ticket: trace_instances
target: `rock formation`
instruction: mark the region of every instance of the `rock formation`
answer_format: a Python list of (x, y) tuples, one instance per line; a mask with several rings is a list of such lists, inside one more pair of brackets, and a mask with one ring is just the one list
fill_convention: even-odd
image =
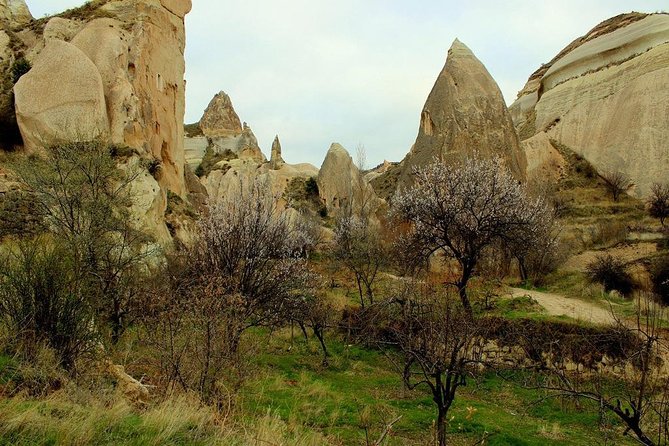
[(357, 214), (363, 212), (370, 214), (374, 213), (381, 203), (372, 187), (365, 179), (354, 163), (352, 158), (344, 147), (334, 142), (328, 151), (317, 178), (320, 196), (325, 204), (329, 215), (336, 215), (340, 212), (351, 212)]
[[(27, 30), (19, 35), (26, 53), (33, 63), (33, 69), (19, 81), (16, 87), (16, 106), (19, 124), (27, 149), (33, 149), (42, 144), (42, 140), (67, 137), (72, 138), (88, 137), (94, 128), (99, 135), (106, 135), (111, 142), (129, 146), (161, 162), (160, 188), (182, 195), (186, 192), (184, 182), (183, 117), (185, 108), (184, 57), (185, 40), (184, 17), (191, 7), (191, 0), (145, 0), (100, 1), (96, 10), (86, 12), (92, 19), (87, 21), (79, 15), (72, 21), (67, 16), (50, 18), (42, 35), (34, 35), (35, 31)], [(50, 82), (57, 82), (58, 88), (44, 88), (47, 69), (55, 69), (57, 77)], [(104, 124), (99, 109), (99, 85), (94, 85), (93, 77), (102, 79)], [(36, 109), (34, 102), (42, 102), (42, 110)], [(81, 98), (92, 94), (96, 98)], [(82, 77), (88, 82), (81, 86)], [(78, 117), (89, 116), (82, 122)], [(76, 106), (75, 101), (86, 106)], [(93, 76), (92, 68), (98, 73)]]
[(107, 138), (109, 133), (109, 125), (102, 78), (94, 63), (76, 46), (61, 40), (50, 39), (33, 63), (32, 69), (20, 79), (14, 88), (17, 120), (26, 147), (36, 148), (42, 145), (44, 138), (59, 139), (67, 139), (72, 136), (83, 139)]
[[(133, 187), (145, 195), (135, 207), (140, 225), (163, 243), (171, 239), (163, 218), (166, 208), (168, 190), (186, 199), (189, 192), (184, 179), (184, 137), (183, 120), (185, 108), (184, 56), (185, 42), (184, 16), (191, 10), (191, 0), (99, 0), (48, 19), (44, 25), (18, 28), (12, 36), (12, 61), (24, 56), (33, 66), (14, 86), (15, 103), (10, 112), (0, 111), (2, 122), (10, 122), (15, 110), (25, 149), (30, 152), (58, 139), (81, 139), (99, 137), (115, 144), (132, 148), (138, 155), (127, 161), (128, 165), (139, 165), (139, 158), (159, 165), (155, 175), (140, 175)], [(0, 0), (0, 21), (9, 15), (16, 22), (21, 9), (19, 0)]]
[(271, 169), (276, 170), (280, 169), (285, 163), (282, 157), (281, 145), (279, 139), (278, 134), (274, 139), (271, 150), (270, 167)]
[(211, 201), (215, 202), (226, 196), (237, 193), (241, 184), (256, 179), (266, 181), (271, 194), (284, 206), (284, 193), (293, 179), (298, 178), (307, 179), (318, 175), (318, 168), (306, 163), (293, 165), (287, 164), (282, 160), (280, 143), (277, 135), (272, 146), (272, 159), (268, 162), (260, 149), (256, 138), (248, 125), (242, 122), (235, 111), (230, 97), (225, 92), (218, 92), (208, 105), (199, 123), (189, 125), (189, 134), (185, 141), (187, 163), (197, 171)]
[(193, 155), (200, 153), (202, 158), (207, 150), (216, 155), (221, 155), (228, 158), (235, 157), (251, 160), (255, 162), (264, 163), (266, 159), (259, 146), (256, 138), (251, 129), (246, 123), (242, 123), (234, 109), (231, 99), (225, 92), (221, 91), (211, 100), (198, 124), (202, 136), (193, 141), (189, 139), (186, 143)]
[(531, 138), (524, 140), (521, 144), (526, 156), (527, 162), (527, 178), (529, 182), (542, 183), (557, 184), (565, 172), (566, 166), (566, 161), (562, 155), (551, 143), (547, 133), (541, 132)]
[(24, 26), (34, 19), (33, 18), (24, 0), (0, 0), (0, 21), (11, 28), (17, 29)]
[(527, 139), (542, 132), (586, 158), (599, 170), (621, 171), (629, 175), (637, 186), (634, 193), (639, 196), (647, 194), (653, 181), (669, 181), (669, 51), (669, 15), (631, 13), (617, 16), (598, 25), (586, 35), (574, 41), (549, 62), (532, 75), (510, 109), (521, 138)]
[(449, 162), (467, 156), (475, 151), (484, 156), (499, 156), (503, 158), (515, 177), (522, 180), (525, 176), (525, 167), (526, 161), (500, 89), (484, 66), (473, 54), (469, 48), (456, 39), (450, 49), (446, 63), (428, 97), (421, 114), (419, 131), (414, 147), (400, 165), (399, 182), (405, 184), (409, 182), (413, 169), (438, 159)]
[(199, 122), (199, 126), (205, 136), (211, 138), (218, 137), (235, 136), (242, 133), (242, 125), (240, 119), (234, 109), (231, 99), (225, 92), (221, 91), (214, 96), (205, 110), (203, 115)]

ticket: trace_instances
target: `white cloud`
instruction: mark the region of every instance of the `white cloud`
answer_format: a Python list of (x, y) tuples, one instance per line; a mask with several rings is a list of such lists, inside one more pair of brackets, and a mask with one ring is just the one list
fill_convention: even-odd
[[(197, 121), (211, 98), (217, 91), (224, 90), (230, 94), (240, 117), (252, 126), (266, 153), (275, 134), (280, 134), (285, 158), (290, 162), (310, 162), (320, 164), (331, 142), (339, 141), (352, 152), (360, 142), (366, 146), (370, 165), (386, 159), (402, 159), (415, 138), (420, 110), (442, 66), (452, 40), (457, 37), (469, 46), (497, 80), (508, 102), (512, 102), (530, 74), (570, 42), (606, 18), (631, 10), (627, 0), (564, 0), (560, 2), (540, 0), (477, 1), (413, 0), (282, 0), (193, 0), (193, 11), (187, 16), (187, 122)], [(80, 0), (26, 0), (36, 17), (82, 4)], [(634, 9), (650, 12), (666, 8), (666, 0), (636, 0)]]

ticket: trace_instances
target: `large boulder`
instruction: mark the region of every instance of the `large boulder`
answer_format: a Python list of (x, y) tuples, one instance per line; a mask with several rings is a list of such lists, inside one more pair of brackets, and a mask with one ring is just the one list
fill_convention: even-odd
[(0, 21), (5, 23), (9, 27), (17, 29), (22, 27), (31, 22), (33, 18), (24, 0), (0, 0)]
[(81, 30), (82, 26), (81, 22), (76, 21), (59, 17), (52, 17), (46, 24), (43, 31), (43, 37), (45, 40), (52, 39), (57, 39), (69, 41)]
[(129, 123), (140, 119), (140, 111), (137, 97), (133, 94), (133, 89), (128, 76), (129, 35), (123, 28), (123, 23), (115, 19), (109, 18), (100, 18), (90, 22), (72, 39), (71, 43), (81, 49), (95, 64), (102, 77), (111, 133), (111, 142), (119, 144), (125, 144), (125, 128)]
[(17, 121), (25, 144), (28, 148), (37, 148), (55, 139), (83, 139), (107, 136), (109, 128), (102, 78), (94, 63), (76, 46), (61, 40), (51, 39), (46, 45), (34, 62), (32, 69), (20, 78), (14, 88)]
[(599, 170), (620, 171), (629, 175), (636, 185), (634, 192), (638, 197), (647, 195), (653, 182), (669, 180), (669, 61), (669, 15), (662, 14), (649, 15), (633, 13), (617, 16), (598, 25), (586, 35), (574, 41), (551, 61), (532, 75), (510, 110), (523, 140), (544, 132), (550, 137), (583, 156)]
[(336, 215), (342, 212), (357, 214), (364, 213), (370, 216), (379, 207), (380, 202), (372, 187), (365, 179), (354, 163), (350, 155), (344, 147), (337, 143), (333, 143), (328, 151), (317, 178), (320, 196), (325, 204), (329, 215)]
[(414, 146), (402, 163), (399, 178), (399, 184), (410, 184), (413, 169), (428, 164), (437, 159), (448, 163), (470, 155), (475, 151), (484, 157), (502, 157), (514, 176), (520, 180), (524, 179), (526, 163), (513, 123), (506, 106), (500, 89), (485, 67), (474, 55), (469, 48), (456, 39), (449, 50), (447, 60), (421, 112), (420, 126)]

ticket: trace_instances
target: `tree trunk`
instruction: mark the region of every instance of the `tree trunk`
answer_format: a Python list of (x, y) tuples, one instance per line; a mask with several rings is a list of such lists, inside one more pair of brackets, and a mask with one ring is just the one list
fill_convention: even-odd
[(314, 326), (313, 331), (315, 335), (318, 339), (320, 343), (322, 349), (323, 355), (323, 359), (322, 363), (324, 367), (328, 367), (329, 363), (328, 359), (329, 355), (324, 339), (323, 327), (318, 326)]
[(363, 293), (361, 279), (359, 275), (357, 273), (356, 275), (356, 281), (359, 293), (361, 308), (365, 308), (364, 298)]
[(459, 295), (464, 309), (468, 317), (473, 318), (473, 311), (470, 300), (469, 300), (466, 289), (468, 282), (472, 275), (474, 269), (474, 265), (471, 265), (470, 262), (461, 262), (462, 268), (462, 275), (460, 281), (457, 283)]
[(446, 446), (447, 442), (446, 441), (446, 415), (447, 415), (446, 411), (440, 407), (438, 412), (437, 425), (437, 441), (439, 446)]
[(466, 313), (468, 317), (473, 317), (473, 310), (466, 291), (466, 283), (458, 285), (459, 291), (459, 295), (463, 306)]

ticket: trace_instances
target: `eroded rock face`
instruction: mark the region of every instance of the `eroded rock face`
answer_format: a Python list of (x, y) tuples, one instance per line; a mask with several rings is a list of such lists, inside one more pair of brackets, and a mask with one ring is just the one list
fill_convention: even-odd
[(341, 212), (350, 212), (357, 214), (365, 212), (370, 216), (381, 204), (372, 187), (364, 178), (354, 163), (351, 157), (345, 148), (339, 144), (333, 143), (328, 151), (317, 178), (320, 196), (326, 206), (329, 215), (336, 215)]
[(14, 88), (17, 121), (25, 144), (29, 147), (36, 148), (55, 139), (89, 139), (108, 136), (109, 128), (102, 78), (94, 63), (76, 46), (61, 40), (51, 39), (39, 55), (30, 71), (19, 79)]
[(481, 62), (476, 58), (468, 47), (456, 40), (449, 51), (447, 61), (432, 90), (421, 113), (420, 128), (414, 146), (402, 163), (399, 184), (408, 184), (413, 168), (428, 164), (436, 159), (448, 162), (470, 155), (474, 150), (483, 156), (499, 156), (503, 158), (515, 177), (522, 180), (525, 176), (526, 161), (500, 89)]
[[(101, 136), (110, 142), (135, 148), (143, 159), (159, 161), (157, 180), (145, 178), (139, 189), (145, 195), (137, 214), (143, 222), (152, 225), (148, 230), (162, 240), (166, 231), (163, 216), (166, 209), (165, 193), (169, 190), (185, 198), (188, 194), (184, 176), (184, 135), (183, 122), (185, 107), (184, 55), (185, 39), (184, 15), (191, 10), (191, 0), (115, 0), (102, 3), (98, 10), (92, 12), (90, 20), (72, 20), (53, 18), (47, 24), (43, 34), (27, 29), (16, 32), (27, 58), (34, 64), (32, 70), (21, 79), (15, 88), (15, 107), (26, 148), (30, 150), (55, 139), (78, 139)], [(0, 19), (6, 4), (0, 0)]]
[(653, 182), (669, 180), (669, 66), (669, 14), (646, 15), (633, 13), (615, 17), (604, 22), (570, 45), (548, 64), (534, 74), (511, 107), (512, 115), (522, 137), (526, 139), (543, 132), (583, 156), (599, 170), (621, 171), (629, 175), (636, 185), (634, 195), (643, 196), (648, 193)]
[(527, 159), (527, 178), (529, 182), (542, 183), (557, 184), (564, 174), (566, 167), (566, 161), (557, 149), (552, 145), (548, 136), (545, 132), (541, 132), (531, 138), (527, 139), (521, 143)]
[(24, 0), (0, 0), (0, 20), (12, 28), (19, 28), (29, 23), (33, 18)]

